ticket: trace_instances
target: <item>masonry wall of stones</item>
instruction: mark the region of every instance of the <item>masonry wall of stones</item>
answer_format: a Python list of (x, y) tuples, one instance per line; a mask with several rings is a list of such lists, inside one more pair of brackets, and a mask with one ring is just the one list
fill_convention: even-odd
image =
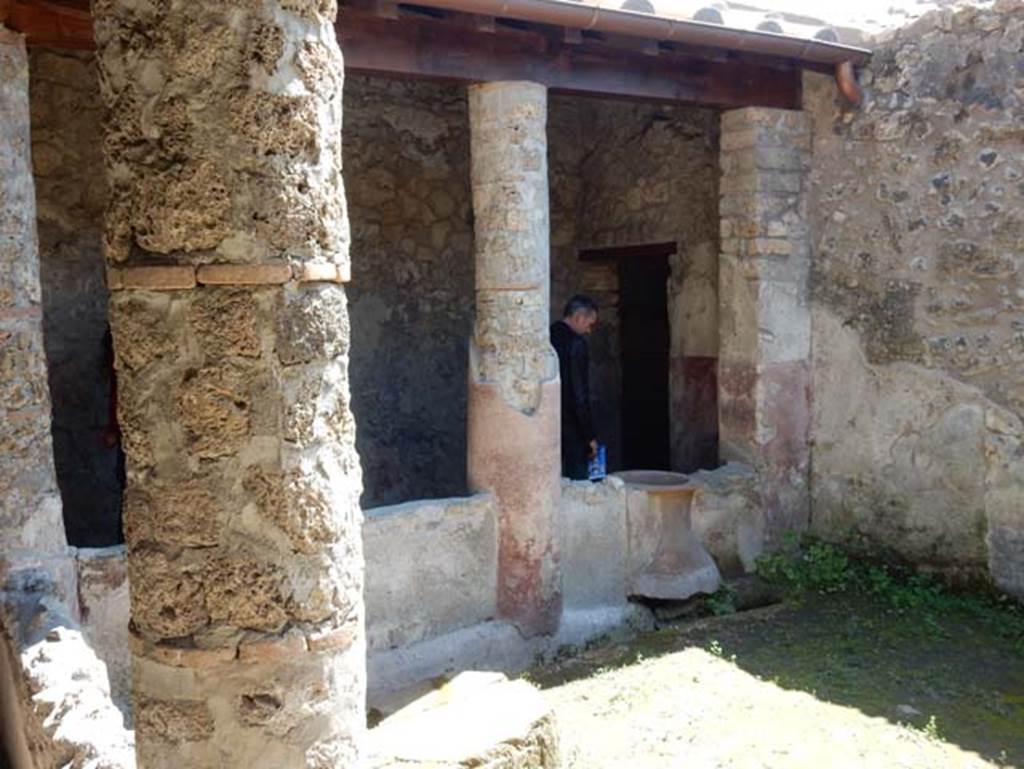
[(596, 427), (602, 440), (609, 444), (609, 465), (621, 468), (621, 353), (619, 341), (619, 279), (617, 262), (580, 262), (579, 249), (625, 246), (673, 241), (678, 253), (670, 259), (671, 274), (667, 288), (671, 334), (670, 359), (670, 436), (673, 469), (688, 470), (717, 465), (716, 359), (718, 354), (717, 287), (718, 257), (718, 112), (709, 109), (555, 96), (549, 118), (552, 234), (552, 312), (557, 315), (572, 293), (583, 292), (594, 296), (602, 307), (602, 326), (591, 339), (593, 407)]
[[(465, 493), (467, 342), (471, 333), (473, 297), (472, 212), (469, 197), (469, 139), (465, 89), (455, 86), (353, 77), (347, 80), (344, 153), (353, 236), (352, 322), (368, 332), (353, 344), (353, 406), (359, 420), (358, 445), (365, 475), (364, 507)], [(717, 351), (717, 115), (715, 111), (551, 96), (548, 126), (551, 215), (552, 312), (556, 316), (572, 292), (592, 293), (604, 307), (604, 327), (592, 340), (594, 414), (602, 439), (609, 443), (611, 466), (620, 466), (620, 365), (617, 316), (618, 274), (614, 263), (589, 265), (578, 260), (579, 249), (674, 240), (680, 244), (669, 288), (673, 334), (673, 414), (703, 414), (703, 421), (673, 420), (673, 455), (685, 469), (714, 464), (707, 449), (715, 441), (714, 362)], [(704, 399), (686, 402), (694, 392)]]
[(358, 421), (357, 444), (364, 470), (364, 508), (413, 499), (458, 495), (466, 492), (466, 417), (468, 341), (471, 335), (473, 298), (473, 240), (469, 172), (469, 127), (464, 87), (350, 76), (346, 81), (343, 153), (353, 242), (352, 322), (361, 332), (353, 337), (352, 364), (353, 408)]
[(874, 44), (874, 57), (861, 76), (867, 98), (858, 112), (840, 107), (831, 81), (814, 75), (806, 80), (805, 103), (815, 123), (810, 209), (815, 243), (813, 286), (814, 415), (812, 467), (813, 529), (827, 535), (864, 537), (932, 567), (968, 574), (988, 572), (1004, 588), (1024, 593), (1024, 243), (1024, 2), (1009, 0), (987, 9), (936, 12)]
[(101, 230), (106, 199), (105, 176), (102, 172), (101, 105), (92, 55), (31, 49), (29, 62), (32, 129), (32, 154), (36, 191), (44, 329), (50, 390), (53, 406), (52, 428), (55, 460), (62, 497), (66, 530), (70, 544), (99, 548), (122, 541), (120, 521), (121, 489), (118, 448), (103, 440), (111, 424), (110, 409), (112, 367), (108, 358), (106, 292), (101, 251)]

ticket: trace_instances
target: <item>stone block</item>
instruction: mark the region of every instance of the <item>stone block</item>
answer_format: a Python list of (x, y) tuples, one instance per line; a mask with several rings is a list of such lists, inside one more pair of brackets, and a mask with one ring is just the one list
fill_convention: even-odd
[(136, 543), (149, 542), (194, 547), (208, 547), (218, 544), (220, 531), (224, 524), (224, 490), (215, 476), (203, 478), (193, 478), (168, 484), (155, 482), (127, 489), (124, 494), (124, 528), (129, 540)]
[(203, 598), (203, 572), (201, 564), (175, 560), (158, 551), (141, 551), (133, 554), (129, 561), (131, 616), (136, 629), (146, 637), (157, 639), (187, 636), (205, 627), (210, 620)]
[(143, 697), (137, 701), (135, 711), (136, 729), (146, 732), (165, 742), (175, 743), (188, 742), (201, 742), (212, 736), (214, 729), (213, 715), (206, 702), (199, 700), (190, 701), (182, 700), (160, 700)]
[(483, 769), (555, 769), (561, 766), (557, 729), (554, 715), (540, 693), (525, 681), (508, 681), (503, 675), (494, 673), (463, 673), (384, 720), (368, 736), (368, 768), (373, 769), (396, 769), (400, 767), (420, 767), (434, 769), (454, 769), (476, 767)]
[(628, 594), (626, 558), (628, 554), (625, 487), (619, 479), (611, 477), (599, 483), (562, 481), (559, 527), (561, 539), (561, 560), (563, 605), (568, 609), (624, 605)]
[[(52, 604), (45, 607), (38, 603), (39, 595), (7, 593), (0, 598), (0, 614), (4, 614), (4, 625), (14, 637), (0, 633), (0, 703), (5, 750), (18, 766), (101, 766), (113, 769), (135, 769), (133, 733), (126, 728), (122, 714), (113, 703), (105, 667), (93, 652), (73, 620)], [(17, 619), (21, 600), (34, 605), (31, 627), (23, 626)]]
[(412, 502), (367, 511), (363, 533), (366, 567), (366, 595), (368, 644), (371, 651), (403, 646), (488, 620), (497, 615), (497, 515), (493, 499), (485, 494), (472, 497)]
[(714, 470), (700, 470), (690, 475), (689, 482), (696, 490), (691, 510), (692, 530), (715, 560), (724, 577), (754, 572), (757, 558), (764, 550), (764, 515), (757, 472), (751, 467), (735, 463), (729, 463)]
[(310, 362), (347, 354), (350, 335), (347, 301), (343, 288), (327, 284), (307, 284), (302, 287), (284, 292), (276, 311), (277, 332), (276, 347), (278, 356), (284, 365)]
[(237, 452), (250, 435), (252, 418), (254, 374), (259, 373), (256, 369), (234, 364), (230, 359), (217, 361), (216, 365), (186, 370), (183, 374), (176, 397), (177, 415), (186, 437), (188, 449), (196, 456), (208, 459), (230, 455)]

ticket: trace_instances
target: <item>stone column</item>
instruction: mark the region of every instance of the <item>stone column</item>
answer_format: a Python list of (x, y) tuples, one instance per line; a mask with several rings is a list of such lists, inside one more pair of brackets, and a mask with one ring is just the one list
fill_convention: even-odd
[[(44, 569), (58, 585), (74, 586), (73, 564), (69, 558), (54, 464), (50, 426), (51, 412), (43, 339), (35, 197), (30, 150), (29, 92), (28, 62), (23, 37), (0, 27), (0, 586), (11, 581), (13, 572), (24, 569)], [(66, 597), (75, 605), (72, 587)]]
[(557, 629), (561, 613), (559, 558), (556, 534), (556, 517), (560, 494), (560, 388), (556, 358), (549, 342), (549, 213), (546, 132), (546, 88), (526, 82), (500, 82), (470, 86), (471, 174), (475, 227), (476, 313), (469, 368), (468, 475), (471, 488), (495, 494), (499, 512), (498, 608), (501, 614), (515, 622), (524, 635), (550, 634)]
[(127, 475), (124, 512), (130, 580), (135, 721), (139, 762), (143, 769), (227, 767), (355, 767), (364, 726), (365, 662), (359, 496), (361, 486), (348, 389), (349, 326), (343, 282), (348, 274), (348, 230), (341, 176), (342, 61), (333, 26), (335, 6), (331, 0), (271, 0), (255, 3), (93, 1), (102, 92), (108, 107), (105, 148), (111, 192), (104, 239)]
[(808, 289), (810, 257), (806, 204), (806, 181), (810, 159), (810, 122), (803, 112), (756, 108), (729, 111), (722, 116), (720, 206), (721, 213), (719, 410), (721, 459), (743, 461), (757, 467), (761, 477), (769, 544), (777, 544), (787, 531), (804, 531), (809, 516), (810, 320)]

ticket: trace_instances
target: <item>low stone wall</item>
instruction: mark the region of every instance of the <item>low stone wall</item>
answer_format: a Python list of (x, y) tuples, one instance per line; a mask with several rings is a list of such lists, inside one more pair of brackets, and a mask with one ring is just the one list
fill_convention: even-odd
[(75, 556), (78, 579), (78, 593), (81, 631), (84, 638), (99, 660), (106, 665), (112, 701), (125, 716), (127, 725), (131, 726), (131, 686), (129, 640), (129, 601), (127, 567), (124, 546), (99, 549), (79, 549)]
[(369, 653), (405, 646), (492, 619), (497, 615), (497, 518), (493, 499), (488, 494), (471, 497), (416, 501), (366, 511), (363, 533), (366, 564), (365, 598), (367, 609), (367, 633)]
[(568, 611), (623, 604), (626, 600), (627, 560), (626, 487), (618, 478), (610, 477), (599, 483), (563, 480), (559, 527), (561, 536), (563, 606)]
[[(650, 613), (628, 600), (630, 559), (625, 485), (611, 476), (600, 483), (563, 481), (558, 526), (560, 535), (563, 611), (561, 626), (555, 636), (525, 641), (512, 624), (497, 617), (497, 512), (490, 495), (415, 501), (366, 511), (363, 535), (366, 563), (366, 592), (369, 683), (372, 698), (439, 674), (466, 669), (520, 670), (536, 658), (617, 630), (650, 626)], [(694, 473), (689, 481), (696, 489), (692, 510), (692, 528), (725, 575), (750, 572), (762, 547), (763, 527), (756, 473), (743, 465), (730, 464), (716, 470)], [(78, 551), (74, 559), (79, 587), (81, 640), (106, 667), (112, 699), (130, 723), (130, 675), (127, 639), (128, 593), (123, 548)]]

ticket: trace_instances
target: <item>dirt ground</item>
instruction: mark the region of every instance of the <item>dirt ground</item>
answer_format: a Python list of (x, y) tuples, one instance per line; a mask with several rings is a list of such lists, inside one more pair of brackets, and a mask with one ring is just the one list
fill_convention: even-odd
[(912, 611), (897, 612), (868, 597), (810, 596), (793, 603), (665, 628), (627, 643), (600, 645), (570, 660), (530, 672), (527, 677), (541, 687), (557, 714), (567, 766), (580, 769), (826, 768), (912, 767), (921, 769), (1024, 766), (1024, 664), (1019, 639), (1007, 639), (991, 621), (956, 611), (940, 617)]

